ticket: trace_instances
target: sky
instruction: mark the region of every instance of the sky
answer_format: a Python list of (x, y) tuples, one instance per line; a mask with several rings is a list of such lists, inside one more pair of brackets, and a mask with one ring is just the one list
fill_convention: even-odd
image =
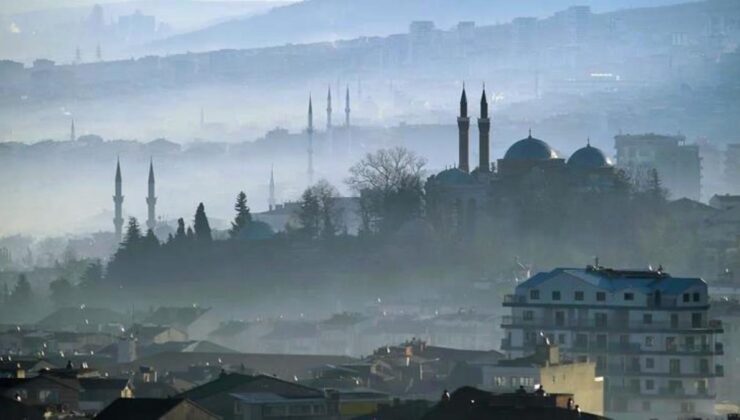
[[(12, 14), (38, 10), (58, 8), (84, 6), (90, 6), (97, 3), (101, 4), (112, 3), (126, 2), (126, 0), (0, 0), (0, 14)], [(255, 1), (253, 0), (170, 0), (174, 3), (192, 1), (225, 1), (244, 2)], [(266, 1), (278, 1), (276, 0), (263, 0)]]

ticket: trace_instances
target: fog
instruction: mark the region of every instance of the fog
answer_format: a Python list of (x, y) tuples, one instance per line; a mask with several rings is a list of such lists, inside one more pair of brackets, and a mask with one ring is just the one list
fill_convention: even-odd
[[(106, 345), (71, 348), (47, 339), (54, 351), (100, 363), (111, 376), (135, 379), (137, 369), (162, 352), (255, 354), (347, 356), (360, 363), (366, 356), (420, 343), (512, 357), (510, 332), (502, 326), (525, 280), (560, 267), (577, 267), (588, 280), (668, 279), (633, 288), (638, 291), (661, 284), (697, 284), (694, 312), (731, 317), (737, 295), (740, 174), (740, 2), (732, 0), (680, 1), (613, 0), (571, 1), (408, 0), (199, 1), (149, 0), (25, 2), (12, 0), (0, 5), (0, 356), (47, 357), (26, 334), (93, 333)], [(198, 315), (180, 330), (180, 338), (150, 343), (141, 329), (173, 326), (155, 315), (175, 308)], [(425, 392), (383, 387), (389, 398), (437, 398), (445, 388), (470, 384), (439, 380)], [(125, 361), (108, 346), (130, 341), (139, 354)], [(265, 368), (220, 362), (224, 374), (239, 369), (265, 373)], [(725, 376), (710, 385), (732, 389), (735, 372)], [(738, 354), (728, 338), (723, 351), (730, 356)], [(564, 358), (580, 362), (565, 345)], [(176, 341), (197, 347), (174, 350)], [(650, 294), (648, 307), (661, 299)]]

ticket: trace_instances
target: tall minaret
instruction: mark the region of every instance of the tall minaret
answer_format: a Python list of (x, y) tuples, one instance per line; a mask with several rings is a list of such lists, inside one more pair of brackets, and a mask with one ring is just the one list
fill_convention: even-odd
[(122, 194), (122, 180), (119, 160), (117, 160), (117, 164), (115, 178), (115, 194), (113, 198), (115, 209), (115, 215), (113, 221), (115, 229), (115, 238), (118, 245), (122, 240), (123, 219), (122, 214), (122, 205), (124, 198)]
[(346, 88), (345, 109), (345, 127), (347, 135), (347, 147), (348, 153), (352, 154), (352, 139), (350, 127), (350, 95), (349, 88), (348, 84)]
[(75, 124), (74, 119), (71, 120), (70, 135), (70, 141), (74, 141), (77, 139), (76, 134)]
[(332, 131), (332, 101), (331, 92), (331, 88), (329, 85), (328, 89), (327, 104), (327, 133)]
[(468, 116), (468, 107), (465, 87), (463, 84), (463, 88), (460, 101), (460, 114), (458, 118), (459, 138), (459, 156), (458, 165), (459, 169), (465, 172), (469, 172), (469, 133), (470, 119)]
[(269, 211), (273, 211), (276, 207), (275, 188), (274, 175), (274, 171), (272, 167), (271, 166), (270, 179), (269, 188), (269, 192), (268, 205)]
[(488, 105), (486, 93), (484, 84), (481, 100), (480, 109), (480, 118), (478, 119), (479, 135), (479, 171), (484, 172), (489, 172), (490, 168), (489, 135), (490, 137), (490, 122), (488, 110)]
[(148, 195), (146, 199), (148, 210), (148, 215), (146, 225), (149, 230), (154, 230), (156, 224), (156, 220), (155, 207), (157, 199), (155, 195), (155, 182), (153, 166), (153, 162), (154, 161), (150, 160), (149, 176), (148, 181)]
[(350, 126), (350, 94), (348, 85), (346, 89), (345, 110), (345, 126), (346, 126), (348, 130)]
[(313, 167), (313, 130), (314, 132), (313, 124), (313, 120), (312, 99), (309, 95), (308, 120), (308, 126), (307, 130), (308, 138), (308, 176), (309, 184), (312, 185), (313, 183), (314, 168)]

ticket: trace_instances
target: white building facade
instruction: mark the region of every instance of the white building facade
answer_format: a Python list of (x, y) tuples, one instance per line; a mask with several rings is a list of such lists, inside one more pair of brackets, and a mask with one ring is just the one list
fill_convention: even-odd
[(559, 268), (547, 273), (539, 273), (516, 287), (515, 294), (505, 297), (504, 306), (511, 308), (511, 315), (504, 317), (502, 324), (507, 336), (502, 342), (502, 351), (511, 359), (533, 353), (539, 336), (543, 334), (559, 346), (564, 357), (577, 361), (596, 362), (597, 374), (605, 379), (605, 416), (616, 419), (674, 419), (695, 417), (712, 418), (715, 414), (716, 379), (724, 374), (719, 358), (723, 353), (722, 344), (718, 342), (718, 334), (722, 333), (721, 323), (708, 319), (709, 302), (706, 283), (698, 278), (675, 278), (661, 271), (631, 271), (589, 266), (584, 269)]

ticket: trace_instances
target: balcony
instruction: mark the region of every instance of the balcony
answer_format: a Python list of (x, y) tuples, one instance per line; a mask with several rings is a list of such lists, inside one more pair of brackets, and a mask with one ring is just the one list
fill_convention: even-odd
[(703, 331), (708, 329), (715, 330), (721, 330), (721, 321), (712, 321), (708, 323), (703, 323), (701, 327), (697, 327), (690, 322), (677, 323), (673, 322), (653, 322), (648, 324), (638, 321), (630, 322), (626, 320), (610, 319), (557, 319), (553, 317), (547, 318), (531, 318), (515, 317), (509, 315), (502, 317), (502, 328), (525, 328), (527, 327), (539, 329), (575, 329), (590, 330), (633, 331), (650, 331), (673, 330), (690, 331), (699, 330)]
[(526, 303), (526, 297), (521, 295), (516, 295), (510, 294), (504, 296), (503, 304), (505, 305), (510, 304), (517, 304)]

